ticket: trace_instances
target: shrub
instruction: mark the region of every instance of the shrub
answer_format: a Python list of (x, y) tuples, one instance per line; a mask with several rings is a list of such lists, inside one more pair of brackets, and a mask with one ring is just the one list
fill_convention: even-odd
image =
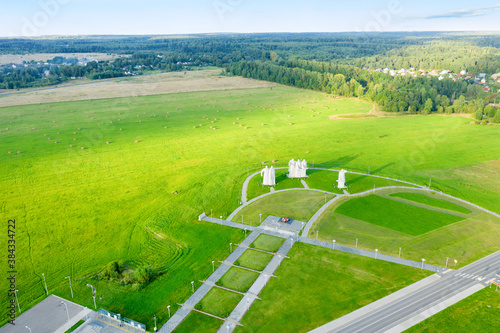
[(146, 284), (152, 281), (156, 276), (156, 271), (150, 267), (139, 267), (134, 273), (134, 277), (136, 282), (140, 284)]

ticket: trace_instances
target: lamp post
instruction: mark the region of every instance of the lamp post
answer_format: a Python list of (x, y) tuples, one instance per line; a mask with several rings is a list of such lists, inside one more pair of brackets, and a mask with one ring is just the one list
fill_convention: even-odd
[(318, 240), (318, 236), (319, 232), (320, 231), (316, 230), (316, 240)]
[(230, 243), (230, 251), (232, 254), (233, 250), (232, 252), (232, 247), (233, 243)]
[(93, 286), (89, 284), (86, 284), (86, 286), (91, 288), (93, 293), (93, 296), (94, 306), (96, 310), (96, 288)]
[(192, 289), (193, 294), (194, 292), (194, 281), (191, 281)]
[(169, 319), (171, 316), (170, 309), (170, 305), (168, 305), (167, 308), (168, 309)]
[(247, 298), (247, 312), (249, 310), (250, 304), (250, 298)]
[(213, 273), (215, 271), (214, 262), (213, 260), (212, 263)]
[(378, 249), (375, 249), (375, 259), (377, 259)]
[(67, 304), (63, 301), (60, 302), (65, 305), (66, 310), (68, 319), (68, 325), (70, 321), (69, 311), (68, 310)]
[(454, 270), (457, 264), (457, 260), (455, 258), (454, 263)]
[(421, 271), (423, 269), (425, 260), (426, 259), (422, 258), (422, 262)]
[(20, 308), (20, 304), (19, 303), (17, 294), (18, 290), (16, 290), (14, 291), (16, 299), (18, 306), (19, 312), (22, 313)]
[(154, 315), (154, 316), (154, 332), (158, 331), (157, 330), (156, 317), (156, 315)]
[(69, 282), (71, 293), (72, 298), (74, 298), (73, 293), (72, 287), (71, 280), (70, 276), (66, 276), (65, 279), (66, 277), (69, 281)]
[(45, 277), (44, 274), (45, 273), (41, 273), (43, 277), (45, 288), (47, 296), (48, 294), (48, 290)]
[(358, 238), (356, 238), (356, 248), (358, 248)]
[(262, 223), (262, 222), (261, 218), (262, 214), (259, 214), (260, 219), (260, 223)]
[(324, 197), (325, 201), (325, 205), (326, 204), (327, 194), (325, 191), (324, 195), (325, 193), (325, 199)]
[(247, 231), (246, 227), (244, 230), (245, 234), (245, 239), (246, 237)]
[(26, 326), (24, 327), (27, 328), (30, 332), (31, 333), (32, 333), (32, 331), (30, 327)]
[(445, 268), (447, 268), (447, 264), (448, 264), (449, 257), (446, 257), (446, 261)]
[(401, 255), (401, 249), (403, 248), (399, 247), (399, 254), (398, 256), (400, 259)]
[(332, 249), (335, 250), (335, 246), (336, 240), (332, 240)]
[(211, 207), (211, 219), (213, 216), (213, 209)]
[(243, 224), (244, 223), (243, 220), (243, 215), (241, 215), (241, 223)]

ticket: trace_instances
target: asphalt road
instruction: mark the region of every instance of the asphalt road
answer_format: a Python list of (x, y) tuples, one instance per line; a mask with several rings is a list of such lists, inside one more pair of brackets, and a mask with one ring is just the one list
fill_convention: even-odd
[(360, 332), (367, 333), (384, 332), (419, 313), (481, 282), (485, 283), (500, 273), (500, 251), (475, 262), (456, 271), (449, 272), (437, 281), (420, 289), (395, 300), (387, 305), (366, 314), (342, 326), (326, 332), (337, 332), (348, 333)]

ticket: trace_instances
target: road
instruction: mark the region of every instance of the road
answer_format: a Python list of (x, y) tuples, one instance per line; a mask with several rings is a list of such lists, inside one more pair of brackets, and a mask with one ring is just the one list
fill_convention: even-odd
[(458, 294), (459, 293), (480, 283), (485, 283), (500, 273), (500, 251), (477, 261), (456, 271), (451, 271), (447, 273), (440, 279), (428, 285), (401, 297), (386, 305), (365, 314), (339, 327), (329, 329), (328, 324), (314, 331), (351, 333), (358, 332), (368, 333), (385, 332), (401, 323)]

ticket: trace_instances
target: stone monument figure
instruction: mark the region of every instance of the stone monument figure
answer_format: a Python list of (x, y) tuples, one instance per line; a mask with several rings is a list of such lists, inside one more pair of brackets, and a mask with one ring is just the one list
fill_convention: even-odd
[(287, 178), (302, 178), (307, 177), (307, 163), (305, 159), (301, 161), (300, 158), (296, 161), (292, 159), (289, 163)]
[(261, 176), (263, 176), (262, 186), (263, 185), (275, 185), (275, 170), (273, 166), (272, 165), (269, 169), (267, 165), (262, 171), (261, 169)]
[(276, 185), (275, 176), (275, 170), (274, 166), (270, 166), (272, 167), (269, 170), (269, 185)]
[(345, 176), (346, 170), (342, 169), (339, 173), (339, 177), (337, 181), (338, 184), (337, 185), (338, 188), (341, 189), (347, 188), (345, 184)]
[(288, 178), (294, 178), (295, 160), (293, 159), (289, 161), (288, 168)]

